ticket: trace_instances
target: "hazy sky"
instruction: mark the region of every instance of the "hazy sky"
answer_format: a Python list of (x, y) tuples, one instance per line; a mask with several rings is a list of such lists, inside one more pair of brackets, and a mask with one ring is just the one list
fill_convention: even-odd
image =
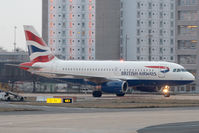
[(25, 50), (27, 49), (26, 46), (25, 38), (23, 29), (23, 25), (33, 25), (39, 33), (41, 36), (42, 14), (41, 8), (42, 4), (42, 0), (0, 0), (0, 47), (1, 47), (6, 50), (11, 51), (13, 51), (14, 47), (13, 42), (14, 44), (14, 26), (17, 26), (17, 31), (16, 29), (17, 37), (17, 41), (16, 39), (17, 45), (17, 47), (21, 48)]

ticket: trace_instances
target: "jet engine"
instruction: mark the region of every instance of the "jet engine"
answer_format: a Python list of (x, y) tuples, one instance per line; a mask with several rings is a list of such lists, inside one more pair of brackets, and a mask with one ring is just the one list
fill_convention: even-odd
[(102, 84), (101, 86), (101, 90), (106, 93), (114, 93), (118, 96), (124, 96), (128, 88), (128, 83), (126, 81), (122, 81), (118, 80), (116, 81), (110, 81)]

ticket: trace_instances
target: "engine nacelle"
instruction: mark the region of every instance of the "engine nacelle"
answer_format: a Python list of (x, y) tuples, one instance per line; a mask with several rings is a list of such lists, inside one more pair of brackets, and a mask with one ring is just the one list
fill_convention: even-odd
[(126, 92), (128, 88), (128, 83), (125, 81), (108, 81), (110, 82), (103, 83), (101, 86), (101, 90), (106, 93), (109, 93), (122, 94)]

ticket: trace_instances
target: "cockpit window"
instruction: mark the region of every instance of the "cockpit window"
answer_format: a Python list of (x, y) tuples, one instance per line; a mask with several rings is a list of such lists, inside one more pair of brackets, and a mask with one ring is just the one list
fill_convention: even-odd
[(185, 69), (181, 69), (182, 72), (187, 72), (187, 70)]
[(177, 69), (177, 72), (181, 72), (181, 69)]

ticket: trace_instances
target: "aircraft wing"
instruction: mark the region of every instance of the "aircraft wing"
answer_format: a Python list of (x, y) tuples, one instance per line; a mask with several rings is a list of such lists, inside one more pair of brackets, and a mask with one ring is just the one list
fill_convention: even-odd
[(45, 76), (43, 75), (48, 75), (49, 77), (53, 76), (51, 77), (56, 77), (61, 79), (62, 78), (66, 78), (71, 79), (69, 78), (81, 79), (85, 79), (86, 81), (90, 81), (98, 84), (109, 81), (118, 80), (126, 81), (130, 79), (132, 79), (132, 77), (130, 78), (126, 77), (122, 77), (112, 78), (102, 76), (94, 75), (90, 76), (92, 75), (75, 74), (61, 74), (49, 72), (45, 72), (37, 71), (32, 73), (36, 74), (41, 75)]

